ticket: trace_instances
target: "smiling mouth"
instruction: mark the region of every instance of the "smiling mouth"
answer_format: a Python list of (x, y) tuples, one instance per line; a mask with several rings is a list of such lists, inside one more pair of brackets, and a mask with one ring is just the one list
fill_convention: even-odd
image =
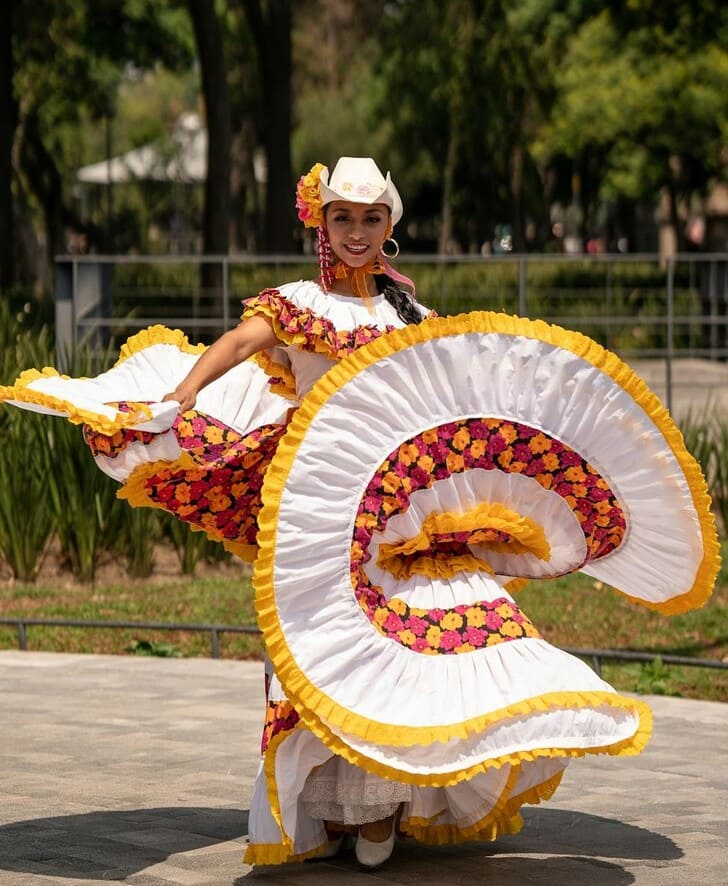
[(346, 244), (345, 247), (348, 251), (356, 255), (360, 255), (365, 253), (370, 247), (366, 244)]

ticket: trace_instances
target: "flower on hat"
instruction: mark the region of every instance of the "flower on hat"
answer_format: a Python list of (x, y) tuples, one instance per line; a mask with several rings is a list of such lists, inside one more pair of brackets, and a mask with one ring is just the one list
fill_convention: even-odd
[(299, 179), (296, 189), (296, 205), (298, 212), (298, 217), (306, 227), (318, 227), (323, 223), (322, 203), (320, 192), (320, 175), (322, 170), (326, 168), (322, 163), (316, 163), (307, 174)]

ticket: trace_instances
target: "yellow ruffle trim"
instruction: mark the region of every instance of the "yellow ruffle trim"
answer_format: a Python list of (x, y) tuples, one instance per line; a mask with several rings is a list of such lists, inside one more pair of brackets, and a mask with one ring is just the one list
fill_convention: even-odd
[[(429, 514), (423, 521), (420, 531), (417, 535), (396, 543), (380, 545), (377, 563), (378, 567), (387, 570), (398, 579), (407, 578), (414, 574), (421, 574), (433, 578), (449, 578), (461, 571), (484, 571), (494, 575), (494, 571), (487, 561), (471, 553), (454, 556), (444, 560), (424, 554), (414, 557), (419, 552), (427, 551), (437, 544), (437, 536), (466, 532), (470, 533), (469, 544), (478, 545), (492, 551), (514, 554), (531, 553), (541, 560), (550, 560), (550, 548), (543, 527), (530, 518), (522, 516), (498, 502), (485, 502), (465, 513), (446, 512)], [(506, 533), (512, 537), (508, 542), (493, 541), (488, 538), (489, 530)]]
[[(251, 358), (271, 379), (270, 387), (271, 391), (289, 400), (297, 401), (295, 377), (288, 367), (273, 360), (267, 351), (262, 351), (257, 353)], [(272, 379), (281, 379), (273, 383)]]
[[(152, 418), (152, 413), (148, 405), (140, 403), (131, 403), (135, 408), (128, 413), (117, 412), (113, 419), (98, 413), (78, 407), (69, 401), (30, 388), (31, 383), (50, 378), (70, 380), (69, 376), (60, 374), (55, 368), (46, 367), (41, 371), (31, 369), (23, 371), (12, 386), (0, 386), (0, 401), (9, 400), (34, 404), (65, 414), (68, 421), (74, 424), (88, 424), (93, 430), (110, 436), (118, 431)], [(173, 330), (161, 325), (155, 325), (143, 330), (129, 338), (122, 347), (116, 365), (148, 347), (160, 344), (170, 344), (187, 353), (200, 354), (206, 349), (206, 345), (191, 345), (182, 330)]]
[(287, 846), (282, 844), (248, 844), (245, 849), (243, 860), (244, 864), (253, 865), (277, 865), (287, 863), (297, 863), (321, 854), (328, 844), (328, 840), (320, 846), (305, 853), (293, 854)]
[(175, 346), (182, 352), (195, 355), (200, 354), (207, 350), (207, 346), (201, 343), (194, 345), (190, 343), (186, 334), (179, 329), (171, 329), (160, 324), (157, 324), (146, 328), (129, 337), (121, 348), (115, 366), (119, 365), (132, 356), (151, 346), (162, 344)]
[(141, 403), (128, 403), (134, 407), (131, 412), (117, 412), (113, 419), (99, 413), (79, 407), (67, 400), (28, 387), (33, 383), (43, 379), (56, 378), (70, 380), (70, 376), (62, 375), (52, 367), (44, 367), (42, 371), (31, 369), (26, 370), (19, 375), (13, 386), (0, 386), (0, 402), (7, 400), (33, 404), (65, 414), (68, 421), (74, 424), (87, 424), (97, 431), (110, 436), (119, 430), (152, 418), (152, 412), (148, 405)]
[[(146, 487), (146, 481), (161, 471), (196, 471), (200, 467), (185, 451), (173, 461), (160, 460), (152, 463), (139, 465), (117, 491), (116, 497), (126, 501), (133, 507), (146, 507), (159, 509), (171, 513), (164, 504), (153, 499)], [(246, 562), (254, 562), (258, 552), (258, 546), (226, 539), (220, 530), (209, 529), (195, 524), (188, 523), (192, 531), (204, 532), (210, 540), (222, 543), (225, 549)]]

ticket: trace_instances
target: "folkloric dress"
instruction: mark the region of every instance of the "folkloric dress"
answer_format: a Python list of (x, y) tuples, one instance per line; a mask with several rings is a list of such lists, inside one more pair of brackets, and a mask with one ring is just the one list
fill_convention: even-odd
[(169, 509), (255, 564), (256, 606), (269, 657), (263, 755), (250, 810), (247, 862), (267, 865), (314, 856), (328, 844), (322, 820), (358, 823), (384, 818), (402, 806), (399, 830), (427, 843), (493, 838), (520, 829), (520, 806), (545, 800), (556, 790), (569, 759), (589, 753), (637, 754), (650, 738), (651, 716), (646, 703), (620, 695), (584, 663), (547, 643), (512, 596), (524, 582), (582, 571), (648, 607), (669, 614), (700, 606), (709, 596), (718, 567), (717, 542), (704, 480), (672, 420), (644, 384), (624, 363), (585, 336), (540, 322), (486, 312), (438, 318), (407, 326), (381, 294), (368, 306), (356, 297), (328, 293), (309, 281), (264, 291), (246, 302), (243, 316), (267, 316), (281, 343), (231, 371), (200, 393), (195, 409), (179, 417), (173, 404), (154, 402), (184, 378), (198, 353), (181, 334), (157, 326), (130, 339), (116, 367), (93, 380), (64, 379), (51, 370), (25, 373), (0, 399), (86, 423), (86, 438), (100, 467), (122, 482), (121, 495), (132, 503)]

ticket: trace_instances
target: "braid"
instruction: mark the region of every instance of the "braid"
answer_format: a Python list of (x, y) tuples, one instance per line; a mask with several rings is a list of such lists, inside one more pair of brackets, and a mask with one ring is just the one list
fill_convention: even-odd
[(394, 280), (385, 274), (374, 275), (378, 292), (384, 295), (386, 300), (395, 310), (405, 324), (418, 324), (425, 318), (417, 306), (417, 303), (410, 293), (404, 289), (397, 286)]

